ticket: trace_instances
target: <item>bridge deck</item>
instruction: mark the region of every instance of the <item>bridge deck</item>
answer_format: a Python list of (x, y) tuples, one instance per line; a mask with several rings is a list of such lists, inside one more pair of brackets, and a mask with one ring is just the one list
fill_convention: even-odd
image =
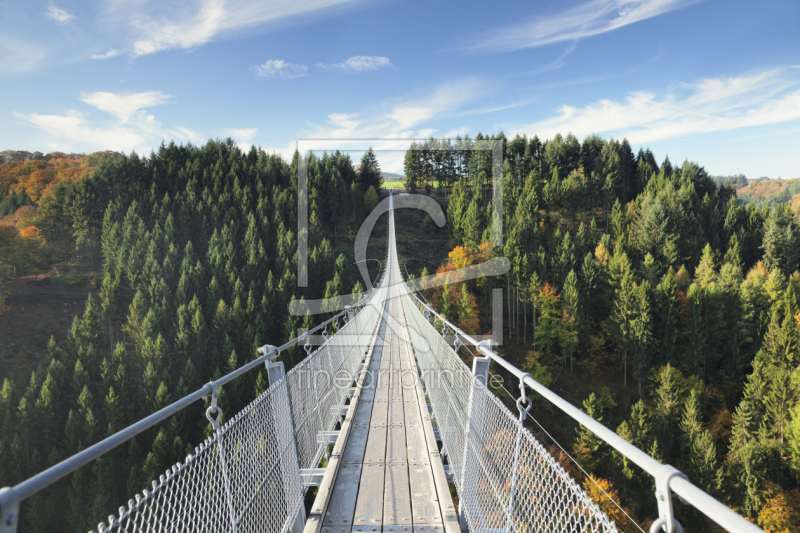
[(430, 417), (424, 391), (419, 376), (400, 300), (402, 287), (392, 285), (391, 281), (400, 279), (393, 256), (395, 246), (390, 246), (390, 266), (388, 291), (383, 318), (356, 383), (356, 389), (303, 533), (399, 532), (418, 533), (458, 533), (460, 529)]
[(357, 390), (342, 429), (327, 472), (305, 530), (326, 533), (379, 532), (407, 532), (428, 533), (440, 531), (459, 532), (458, 520), (450, 493), (413, 354), (405, 329), (405, 321), (399, 299), (395, 297), (387, 300), (386, 311), (370, 356), (365, 363)]

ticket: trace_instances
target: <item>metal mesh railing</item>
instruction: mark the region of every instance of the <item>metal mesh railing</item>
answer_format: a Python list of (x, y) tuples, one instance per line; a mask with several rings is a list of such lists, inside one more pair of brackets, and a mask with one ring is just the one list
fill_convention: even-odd
[(406, 294), (401, 297), (408, 327), (414, 331), (411, 336), (422, 379), (453, 475), (461, 506), (471, 531), (544, 532), (616, 532), (616, 527), (599, 508), (522, 424), (520, 418), (514, 414), (482, 383), (476, 379), (443, 336), (423, 315), (424, 308), (419, 301)]
[(349, 383), (336, 382), (337, 375), (354, 375), (363, 358), (364, 347), (368, 346), (378, 323), (382, 294), (377, 290), (372, 300), (322, 345), (218, 430), (181, 463), (177, 464), (152, 483), (152, 488), (138, 495), (97, 528), (100, 533), (111, 531), (138, 532), (160, 531), (178, 532), (211, 531), (277, 533), (289, 531), (303, 504), (306, 488), (302, 474), (303, 470), (316, 468), (327, 449), (327, 440), (320, 440), (318, 435), (334, 429), (348, 393)]
[(131, 500), (127, 508), (121, 506), (118, 516), (109, 516), (109, 524), (101, 524), (98, 531), (202, 531), (277, 532), (284, 531), (287, 518), (296, 514), (302, 502), (302, 488), (298, 477), (299, 468), (295, 446), (290, 434), (290, 408), (285, 380), (272, 386), (201, 445), (182, 463), (177, 464), (157, 481), (152, 481), (152, 488)]

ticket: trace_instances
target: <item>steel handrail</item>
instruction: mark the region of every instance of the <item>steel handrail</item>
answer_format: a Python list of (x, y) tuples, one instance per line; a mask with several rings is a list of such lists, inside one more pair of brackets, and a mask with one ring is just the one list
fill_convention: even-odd
[[(465, 333), (409, 290), (408, 294), (422, 306), (440, 320), (461, 339), (471, 344), (481, 353), (490, 358), (517, 378), (523, 380), (525, 385), (545, 398), (573, 419), (591, 431), (602, 440), (655, 478), (657, 487), (661, 479), (667, 484), (669, 489), (719, 525), (731, 532), (764, 533), (762, 529), (746, 519), (689, 481), (677, 470), (656, 460), (611, 430), (536, 381), (527, 373), (517, 368), (485, 344), (478, 341), (471, 336)], [(676, 471), (681, 475), (674, 475)]]

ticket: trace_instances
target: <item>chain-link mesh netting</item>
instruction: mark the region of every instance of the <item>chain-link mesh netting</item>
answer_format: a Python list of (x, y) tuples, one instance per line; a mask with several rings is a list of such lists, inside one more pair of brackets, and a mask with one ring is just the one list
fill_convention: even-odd
[(441, 436), (462, 506), (471, 531), (542, 532), (616, 532), (617, 528), (523, 425), (516, 414), (512, 413), (491, 391), (477, 380), (444, 338), (444, 333), (455, 333), (447, 330), (440, 332), (423, 316), (424, 306), (414, 297), (406, 293), (401, 298), (426, 392)]
[[(106, 523), (99, 525), (98, 531), (238, 532), (280, 533), (288, 531), (303, 502), (305, 489), (300, 470), (318, 468), (328, 440), (319, 438), (320, 433), (334, 429), (351, 383), (343, 377), (355, 375), (374, 332), (380, 315), (378, 306), (370, 302), (313, 353), (218, 430), (181, 463), (175, 465), (157, 480), (153, 480), (151, 490), (139, 494)], [(381, 296), (377, 290), (372, 300), (379, 304)]]

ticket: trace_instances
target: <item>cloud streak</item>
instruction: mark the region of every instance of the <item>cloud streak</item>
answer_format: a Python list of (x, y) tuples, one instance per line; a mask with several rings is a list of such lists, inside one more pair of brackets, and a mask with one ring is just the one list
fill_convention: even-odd
[(733, 77), (704, 79), (692, 84), (685, 84), (661, 97), (651, 92), (641, 91), (631, 93), (622, 101), (603, 99), (581, 107), (562, 105), (556, 115), (518, 128), (522, 132), (548, 138), (558, 133), (571, 132), (579, 137), (595, 133), (627, 137), (632, 143), (646, 143), (666, 139), (777, 123), (800, 119), (800, 67), (788, 67)]
[(591, 0), (566, 11), (547, 17), (538, 17), (519, 25), (489, 32), (468, 48), (473, 50), (510, 51), (543, 46), (559, 42), (572, 41), (612, 31), (686, 6), (700, 0)]
[(257, 128), (233, 128), (224, 130), (220, 133), (225, 137), (229, 137), (232, 138), (241, 146), (249, 145), (254, 138), (258, 130)]
[(317, 67), (329, 69), (330, 68), (342, 69), (358, 71), (370, 71), (393, 66), (388, 57), (381, 56), (352, 56), (343, 62), (331, 64), (317, 63)]
[(65, 10), (51, 5), (48, 9), (44, 14), (49, 18), (55, 21), (63, 24), (68, 22), (76, 18), (74, 15)]
[(47, 55), (46, 50), (42, 45), (21, 40), (8, 35), (4, 35), (0, 34), (0, 75), (12, 75), (21, 74), (38, 68), (45, 60)]
[[(301, 132), (302, 143), (299, 149), (320, 151), (346, 150), (363, 151), (369, 143), (378, 153), (383, 170), (402, 173), (404, 153), (413, 139), (426, 139), (438, 131), (432, 121), (457, 116), (462, 106), (485, 96), (491, 90), (487, 83), (478, 78), (464, 78), (441, 84), (433, 88), (429, 92), (391, 101), (360, 112), (337, 112), (329, 114), (323, 124), (317, 124), (309, 131)], [(280, 153), (293, 153), (287, 148), (282, 148)], [(375, 141), (363, 141), (371, 138)]]
[(114, 49), (110, 49), (110, 50), (103, 54), (95, 54), (91, 56), (91, 59), (96, 60), (101, 60), (110, 58), (118, 56), (120, 53), (118, 50)]
[(180, 126), (166, 128), (144, 109), (164, 104), (171, 100), (171, 96), (158, 90), (139, 93), (125, 94), (98, 92), (81, 95), (83, 102), (110, 115), (114, 118), (110, 123), (98, 124), (90, 120), (89, 115), (75, 110), (69, 110), (66, 115), (44, 114), (33, 113), (27, 114), (17, 112), (13, 114), (20, 120), (49, 134), (52, 145), (84, 149), (87, 145), (99, 149), (109, 149), (126, 152), (136, 149), (143, 150), (154, 148), (161, 140), (200, 141), (199, 135), (190, 129)]
[(184, 0), (142, 0), (132, 3), (126, 3), (118, 0), (110, 2), (107, 18), (121, 24), (129, 23), (132, 34), (132, 56), (138, 57), (166, 50), (179, 49), (190, 49), (207, 43), (220, 36), (238, 33), (259, 26), (302, 15), (318, 14), (332, 8), (354, 2), (356, 0), (278, 0), (267, 2), (260, 0), (196, 0), (188, 2)]
[(269, 60), (264, 63), (253, 68), (254, 73), (259, 77), (268, 78), (282, 78), (293, 79), (305, 76), (308, 69), (307, 65), (295, 64), (281, 60)]

